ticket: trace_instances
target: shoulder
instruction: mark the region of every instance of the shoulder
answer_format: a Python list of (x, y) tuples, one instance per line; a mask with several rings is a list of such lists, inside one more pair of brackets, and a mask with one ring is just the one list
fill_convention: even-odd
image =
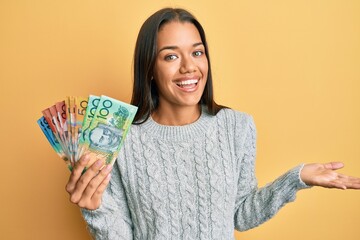
[(222, 128), (228, 132), (229, 138), (236, 142), (237, 144), (242, 145), (245, 143), (246, 139), (250, 138), (255, 139), (256, 137), (256, 129), (254, 121), (253, 116), (247, 113), (232, 109), (228, 108), (224, 108), (218, 112), (217, 116), (218, 120), (218, 126), (222, 125)]
[(229, 108), (223, 108), (218, 112), (216, 116), (221, 121), (223, 121), (232, 126), (238, 128), (246, 128), (250, 126), (250, 125), (254, 125), (254, 121), (253, 116), (245, 112), (243, 112)]

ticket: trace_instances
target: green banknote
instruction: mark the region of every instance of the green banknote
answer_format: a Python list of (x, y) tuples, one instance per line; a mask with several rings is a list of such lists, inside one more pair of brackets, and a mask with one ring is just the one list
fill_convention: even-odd
[[(91, 157), (88, 166), (92, 165), (96, 160), (100, 159), (104, 160), (104, 164), (113, 164), (119, 152), (125, 137), (129, 129), (137, 111), (137, 107), (106, 96), (101, 96), (100, 100), (94, 104), (92, 102), (91, 96), (90, 96), (87, 110), (83, 124), (82, 131), (82, 137), (79, 142), (79, 146), (81, 150), (81, 155), (87, 154)], [(93, 110), (97, 104), (96, 111)]]
[(91, 123), (93, 119), (100, 100), (100, 96), (90, 95), (88, 99), (88, 102), (81, 128), (82, 130), (78, 140), (78, 150), (76, 158), (76, 161), (80, 159), (80, 158), (83, 154), (86, 138), (86, 134), (88, 131)]
[(89, 97), (79, 97), (69, 96), (54, 105), (47, 108), (42, 111), (43, 117), (36, 121), (51, 145), (56, 152), (67, 164), (71, 171), (74, 165), (84, 154), (88, 154), (91, 159), (87, 167), (98, 159), (102, 159), (105, 164), (113, 164), (118, 154), (124, 139), (131, 125), (137, 110), (137, 107), (106, 96), (97, 97), (99, 96), (90, 95)]

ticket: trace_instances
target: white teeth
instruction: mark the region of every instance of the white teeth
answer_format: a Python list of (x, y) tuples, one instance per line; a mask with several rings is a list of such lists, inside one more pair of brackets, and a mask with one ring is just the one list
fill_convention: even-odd
[(193, 84), (197, 84), (198, 82), (198, 80), (194, 80), (196, 79), (192, 80), (188, 80), (177, 83), (177, 84), (181, 86)]

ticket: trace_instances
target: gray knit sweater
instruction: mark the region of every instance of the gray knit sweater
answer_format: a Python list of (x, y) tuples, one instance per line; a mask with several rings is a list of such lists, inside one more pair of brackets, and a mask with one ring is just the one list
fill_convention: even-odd
[(196, 122), (183, 126), (165, 126), (157, 124), (151, 118), (141, 125), (132, 125), (112, 172), (112, 179), (104, 194), (100, 208), (94, 211), (82, 210), (83, 215), (93, 236), (97, 239), (132, 239), (151, 240), (188, 239), (217, 240), (234, 239), (234, 229), (242, 231), (255, 227), (269, 219), (285, 204), (294, 200), (297, 190), (308, 187), (298, 178), (302, 165), (296, 167), (263, 188), (258, 188), (254, 169), (256, 145), (256, 133), (252, 116), (229, 109), (223, 109), (215, 116), (211, 116), (204, 110)]

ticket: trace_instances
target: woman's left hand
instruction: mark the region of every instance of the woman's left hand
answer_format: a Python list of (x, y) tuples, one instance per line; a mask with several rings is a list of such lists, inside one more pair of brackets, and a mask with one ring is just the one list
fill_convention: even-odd
[(327, 188), (350, 189), (360, 189), (360, 178), (348, 176), (334, 171), (344, 167), (344, 164), (340, 162), (329, 162), (331, 163), (321, 164), (317, 163), (309, 164), (305, 164), (300, 174), (302, 181), (306, 184), (310, 186), (319, 186)]

